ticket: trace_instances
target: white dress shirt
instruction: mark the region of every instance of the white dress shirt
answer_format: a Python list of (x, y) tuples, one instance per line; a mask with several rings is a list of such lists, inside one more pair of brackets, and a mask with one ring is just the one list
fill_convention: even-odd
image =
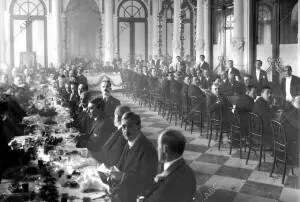
[(288, 77), (286, 77), (285, 89), (286, 93), (286, 100), (288, 101), (292, 101), (293, 99), (292, 95), (291, 94), (290, 87), (291, 89), (291, 81), (292, 77), (290, 76)]
[(260, 70), (256, 69), (256, 75), (257, 81), (259, 81), (260, 75), (261, 70), (259, 69)]
[(134, 145), (140, 136), (140, 133), (134, 140), (130, 141), (128, 141), (129, 149), (131, 149)]
[(171, 168), (171, 164), (172, 165), (176, 162), (182, 158), (183, 157), (180, 157), (171, 161), (167, 162), (164, 163), (164, 171), (166, 171), (170, 166)]

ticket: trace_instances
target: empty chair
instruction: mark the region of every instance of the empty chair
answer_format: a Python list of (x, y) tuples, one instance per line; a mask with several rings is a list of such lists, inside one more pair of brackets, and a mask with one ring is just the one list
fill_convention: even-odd
[(246, 141), (249, 151), (248, 149), (248, 153), (246, 163), (247, 165), (250, 155), (251, 151), (254, 151), (256, 155), (257, 150), (259, 153), (259, 166), (258, 170), (260, 170), (261, 164), (262, 155), (264, 155), (264, 162), (265, 160), (265, 151), (270, 150), (270, 148), (266, 147), (264, 144), (264, 134), (263, 121), (261, 117), (257, 114), (250, 112), (248, 114), (248, 122), (249, 126), (248, 133), (247, 141)]
[(292, 157), (288, 154), (287, 149), (289, 147), (285, 131), (283, 126), (280, 122), (273, 120), (271, 122), (272, 132), (273, 130), (274, 144), (274, 149), (273, 147), (274, 155), (274, 159), (272, 169), (270, 173), (270, 177), (271, 177), (274, 171), (275, 167), (275, 164), (278, 168), (278, 163), (282, 164), (284, 165), (284, 169), (282, 179), (282, 184), (284, 184), (285, 174), (286, 176), (286, 170), (287, 164), (290, 164), (292, 167), (292, 172), (294, 175), (293, 166), (293, 161)]

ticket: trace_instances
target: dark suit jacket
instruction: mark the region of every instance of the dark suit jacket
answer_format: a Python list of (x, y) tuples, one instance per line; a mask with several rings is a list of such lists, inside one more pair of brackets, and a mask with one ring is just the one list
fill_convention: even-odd
[(252, 112), (253, 111), (254, 103), (254, 99), (249, 96), (245, 94), (238, 99), (238, 100), (236, 104), (237, 109), (239, 113), (241, 121), (241, 125), (243, 133), (243, 135), (247, 135), (248, 133), (248, 112)]
[(123, 202), (135, 202), (138, 195), (142, 193), (150, 186), (157, 171), (158, 163), (157, 154), (156, 150), (150, 141), (142, 134), (130, 150), (127, 143), (125, 147), (117, 166), (121, 172), (125, 173), (124, 174), (120, 183), (118, 187), (115, 191), (113, 195), (113, 202), (116, 198)]
[(170, 86), (171, 100), (175, 102), (176, 104), (180, 104), (181, 100), (180, 98), (180, 94), (182, 87), (183, 84), (179, 81), (175, 80), (172, 80)]
[(259, 98), (258, 98), (254, 104), (253, 111), (255, 113), (259, 115), (260, 115), (263, 120), (264, 139), (265, 143), (263, 144), (270, 146), (274, 145), (273, 144), (272, 131), (270, 124), (271, 119), (274, 117), (274, 113), (271, 109), (267, 101), (266, 101), (261, 97)]
[(206, 70), (210, 71), (210, 67), (208, 63), (207, 63), (205, 60), (201, 66), (200, 65), (200, 64), (197, 65), (197, 69), (200, 69), (201, 71)]
[(225, 95), (231, 95), (235, 94), (232, 92), (234, 91), (233, 89), (234, 85), (233, 87), (227, 78), (225, 82), (223, 81), (220, 87), (221, 92)]
[(289, 155), (293, 157), (293, 159), (299, 158), (300, 154), (299, 144), (300, 142), (300, 135), (299, 137), (300, 131), (300, 111), (293, 107), (290, 107), (283, 113), (280, 120), (283, 125), (284, 128), (286, 133), (288, 146), (287, 148), (288, 152), (288, 156)]
[(200, 84), (201, 82), (200, 86), (201, 85), (203, 89), (210, 89), (212, 85), (213, 81), (213, 78), (211, 76), (207, 79), (203, 77), (203, 79), (202, 77)]
[(187, 106), (189, 104), (188, 101), (188, 91), (189, 85), (188, 85), (184, 83), (182, 86), (180, 94), (181, 99), (181, 103), (183, 106)]
[(156, 183), (155, 183), (146, 191), (144, 195), (145, 199), (145, 202), (190, 202), (192, 201), (196, 191), (196, 182), (195, 175), (192, 169), (187, 165), (183, 159), (180, 159), (168, 168), (167, 172), (168, 172), (167, 176), (161, 179)]
[(102, 157), (101, 161), (106, 165), (110, 167), (111, 166), (116, 165), (120, 158), (125, 146), (126, 146), (127, 142), (124, 138), (122, 134), (122, 129), (119, 129), (111, 135), (104, 145), (103, 145), (101, 157)]
[(268, 85), (269, 83), (268, 84), (268, 79), (266, 71), (262, 70), (260, 70), (260, 74), (259, 79), (258, 81), (256, 75), (256, 70), (254, 70), (254, 78), (253, 76), (254, 83), (257, 87), (257, 92), (260, 93), (262, 88), (263, 87)]
[(98, 152), (101, 151), (102, 147), (109, 137), (113, 132), (115, 129), (113, 122), (110, 118), (104, 117), (106, 118), (95, 120), (88, 135), (82, 136), (79, 141), (77, 145), (79, 147), (87, 147), (90, 151), (94, 152)]
[(106, 116), (107, 116), (113, 119), (114, 117), (114, 113), (117, 106), (121, 104), (119, 100), (112, 96), (109, 96), (107, 100), (103, 99), (105, 100), (105, 112)]
[(195, 97), (197, 99), (191, 99), (191, 106), (191, 110), (198, 110), (202, 112), (205, 112), (206, 110), (206, 97), (205, 93), (201, 91), (199, 87), (192, 84), (190, 84), (188, 90), (188, 96), (191, 98), (191, 97)]
[(218, 98), (222, 101), (219, 103), (217, 103), (217, 96), (216, 96), (212, 94), (208, 99), (208, 109), (210, 113), (215, 113), (215, 117), (219, 119), (221, 118), (221, 108), (222, 110), (222, 116), (223, 120), (224, 128), (226, 128), (230, 125), (228, 125), (229, 121), (229, 115), (228, 110), (231, 105), (226, 96), (220, 95), (220, 98)]
[[(232, 68), (231, 73), (235, 74), (233, 75), (236, 76), (240, 77), (240, 71), (237, 69), (233, 67)], [(229, 74), (229, 69), (226, 70), (227, 74)]]
[[(296, 76), (293, 75), (291, 81), (290, 92), (292, 97), (296, 97), (295, 96), (300, 94), (300, 78)], [(285, 100), (286, 94), (286, 78), (283, 78), (281, 82), (281, 89)]]

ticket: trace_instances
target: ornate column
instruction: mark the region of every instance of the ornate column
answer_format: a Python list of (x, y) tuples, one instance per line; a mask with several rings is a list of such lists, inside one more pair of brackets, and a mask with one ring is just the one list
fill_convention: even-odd
[(248, 0), (244, 0), (244, 29), (245, 43), (244, 62), (244, 67), (245, 73), (250, 74), (251, 74), (252, 71), (251, 66), (252, 68), (253, 58), (253, 36), (252, 38), (253, 30), (253, 18), (252, 16), (253, 2)]
[(152, 54), (153, 58), (155, 55), (159, 56), (159, 10), (160, 0), (155, 0), (157, 1), (152, 1), (153, 3), (153, 16), (152, 21), (153, 19), (153, 32), (152, 37), (153, 35), (152, 42), (152, 49), (153, 47)]
[(233, 52), (234, 58), (233, 57), (235, 67), (243, 71), (244, 69), (244, 48), (245, 44), (244, 31), (244, 16), (243, 1), (239, 0), (234, 0), (234, 20), (233, 37), (232, 44), (233, 48)]
[(211, 63), (212, 60), (211, 55), (211, 35), (211, 1), (209, 0), (205, 0), (204, 5), (204, 54), (208, 63)]
[(62, 55), (62, 60), (65, 62), (67, 62), (67, 55), (68, 47), (67, 49), (68, 45), (67, 44), (68, 40), (67, 29), (68, 31), (67, 17), (66, 12), (64, 12), (61, 14), (62, 22), (62, 35), (63, 40)]
[(173, 42), (172, 46), (173, 50), (173, 62), (175, 62), (177, 56), (180, 56), (181, 46), (180, 48), (181, 43), (180, 38), (180, 20), (181, 2), (180, 0), (176, 0), (175, 2), (174, 0), (174, 5), (173, 28)]
[(53, 47), (52, 52), (52, 61), (48, 61), (51, 62), (56, 66), (58, 67), (61, 63), (61, 47), (62, 49), (61, 42), (61, 1), (59, 0), (53, 0), (52, 3), (52, 18), (53, 32), (49, 37), (51, 38), (51, 42)]
[(203, 54), (204, 54), (204, 0), (197, 0), (197, 10), (196, 27), (196, 64), (198, 64), (200, 60), (200, 55)]
[(104, 63), (107, 62), (111, 62), (113, 61), (114, 53), (114, 47), (113, 36), (114, 38), (113, 31), (113, 1), (111, 0), (105, 0), (104, 5), (104, 27), (105, 25), (104, 30), (105, 34), (104, 35)]

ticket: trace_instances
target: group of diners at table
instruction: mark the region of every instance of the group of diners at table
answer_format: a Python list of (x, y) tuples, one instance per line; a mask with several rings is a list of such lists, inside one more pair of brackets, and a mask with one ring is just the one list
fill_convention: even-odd
[[(154, 67), (150, 69), (145, 66), (137, 65), (121, 71), (122, 80), (125, 81), (124, 89), (142, 104), (157, 105), (153, 108), (159, 108), (163, 115), (167, 114), (166, 118), (171, 121), (172, 117), (168, 116), (175, 110), (182, 118), (183, 122), (187, 121), (193, 117), (195, 111), (200, 112), (209, 121), (212, 116), (216, 116), (222, 123), (223, 130), (230, 134), (230, 123), (232, 110), (239, 115), (241, 124), (240, 125), (243, 137), (249, 137), (249, 113), (253, 113), (259, 117), (263, 124), (263, 148), (270, 151), (273, 156), (274, 140), (274, 132), (271, 126), (271, 120), (279, 121), (284, 129), (287, 139), (286, 147), (288, 156), (292, 157), (292, 161), (294, 165), (298, 166), (300, 153), (299, 151), (300, 129), (298, 122), (300, 121), (300, 78), (292, 74), (292, 67), (288, 65), (284, 67), (283, 77), (279, 88), (275, 86), (272, 82), (269, 82), (266, 71), (262, 70), (262, 61), (258, 59), (255, 63), (255, 68), (253, 75), (248, 74), (242, 75), (239, 70), (234, 67), (234, 63), (231, 59), (227, 63), (227, 68), (219, 74), (215, 74), (207, 62), (204, 61), (205, 57), (201, 56), (201, 63), (197, 66), (189, 69), (185, 64), (178, 55), (178, 61), (169, 66), (164, 66), (159, 69)], [(200, 128), (204, 124), (198, 124)], [(185, 113), (189, 114), (187, 119)]]
[[(89, 91), (89, 86), (86, 78), (82, 73), (82, 68), (75, 66), (60, 68), (53, 76), (57, 81), (56, 86), (61, 104), (69, 108), (73, 121), (68, 122), (67, 127), (78, 129), (81, 135), (76, 138), (76, 147), (81, 148), (88, 148), (91, 155), (110, 172), (103, 172), (99, 177), (110, 186), (108, 192), (111, 201), (122, 201), (126, 202), (137, 201), (160, 201), (181, 202), (194, 200), (196, 193), (196, 179), (193, 171), (185, 162), (182, 156), (185, 149), (186, 139), (179, 131), (167, 130), (158, 135), (157, 150), (153, 145), (144, 135), (141, 131), (141, 117), (112, 96), (111, 80), (102, 80), (100, 87), (101, 95), (95, 95), (93, 91)], [(121, 69), (121, 77), (124, 84), (124, 90), (133, 94), (133, 98), (149, 104), (158, 97), (161, 101), (172, 102), (176, 107), (189, 106), (206, 114), (216, 112), (217, 116), (221, 116), (225, 128), (229, 126), (229, 108), (233, 106), (239, 113), (242, 121), (243, 135), (247, 136), (247, 114), (251, 112), (258, 114), (263, 120), (264, 126), (264, 144), (271, 148), (273, 147), (273, 133), (269, 123), (274, 117), (279, 108), (275, 104), (272, 94), (272, 88), (265, 71), (261, 70), (262, 62), (257, 60), (255, 75), (241, 75), (238, 69), (234, 68), (233, 61), (229, 61), (227, 70), (218, 75), (214, 75), (208, 64), (204, 61), (205, 57), (201, 56), (201, 63), (195, 68), (187, 68), (178, 56), (178, 62), (168, 67), (156, 68), (153, 64), (149, 70), (147, 66), (136, 65), (127, 69)], [(1, 174), (8, 167), (19, 163), (13, 162), (10, 156), (17, 156), (10, 149), (7, 144), (14, 136), (23, 135), (21, 121), (26, 115), (27, 102), (34, 93), (34, 82), (43, 82), (45, 76), (35, 75), (37, 79), (28, 83), (23, 82), (22, 76), (16, 74), (14, 84), (10, 86), (1, 83), (6, 100), (2, 102), (4, 107), (1, 113), (5, 119), (0, 123), (4, 130), (1, 134)], [(288, 142), (288, 153), (297, 159), (299, 155), (299, 121), (300, 109), (299, 78), (292, 75), (292, 67), (285, 66), (285, 77), (282, 82), (282, 99), (287, 102), (280, 102), (280, 109), (284, 110), (279, 118), (286, 131)], [(196, 97), (198, 101), (191, 102), (190, 97)]]
[[(127, 106), (121, 104), (120, 101), (111, 95), (111, 84), (110, 80), (102, 80), (100, 87), (100, 94), (88, 90), (89, 87), (86, 79), (79, 73), (70, 73), (69, 76), (62, 74), (65, 70), (59, 70), (52, 78), (57, 78), (55, 84), (58, 94), (58, 98), (55, 98), (59, 104), (70, 109), (70, 113), (73, 119), (66, 126), (70, 128), (77, 128), (81, 135), (75, 138), (77, 148), (88, 148), (90, 154), (93, 158), (106, 167), (109, 172), (104, 172), (98, 176), (109, 185), (108, 196), (111, 201), (122, 201), (126, 202), (135, 201), (168, 201), (173, 202), (192, 201), (196, 193), (196, 182), (194, 173), (190, 167), (186, 164), (182, 156), (185, 149), (186, 139), (180, 132), (173, 130), (167, 130), (160, 134), (158, 141), (158, 149), (145, 137), (141, 131), (141, 118)], [(6, 89), (2, 91), (1, 112), (3, 119), (1, 122), (1, 179), (3, 174), (9, 168), (16, 166), (21, 166), (27, 163), (7, 144), (16, 136), (20, 136), (24, 135), (24, 125), (22, 125), (22, 119), (28, 115), (27, 112), (32, 96), (36, 96), (35, 85), (39, 85), (47, 82), (46, 76), (36, 75), (36, 79), (29, 85), (24, 83), (21, 75), (16, 75), (18, 81), (11, 85), (5, 87)], [(22, 97), (14, 95), (18, 91), (23, 91)], [(31, 92), (31, 95), (23, 92)], [(11, 129), (17, 127), (17, 131)], [(186, 189), (181, 189), (183, 185)]]

